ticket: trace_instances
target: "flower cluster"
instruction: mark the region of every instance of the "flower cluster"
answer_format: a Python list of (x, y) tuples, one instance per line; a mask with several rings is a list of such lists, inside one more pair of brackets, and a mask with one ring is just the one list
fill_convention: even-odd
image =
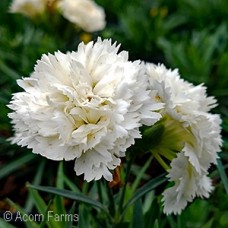
[(60, 12), (63, 16), (65, 18), (72, 23), (78, 26), (84, 30), (88, 32), (93, 32), (98, 31), (104, 29), (105, 25), (106, 25), (104, 9), (96, 4), (93, 0), (14, 0), (11, 5), (9, 11), (13, 13), (20, 13), (28, 17), (33, 18), (43, 14), (49, 9), (51, 9)]
[(91, 42), (86, 45), (81, 42), (77, 51), (64, 54), (58, 51), (54, 54), (43, 55), (37, 63), (31, 76), (17, 81), (24, 91), (14, 94), (9, 106), (14, 111), (8, 115), (12, 120), (15, 132), (12, 142), (32, 149), (33, 152), (53, 160), (75, 160), (75, 170), (77, 175), (83, 174), (86, 181), (97, 180), (103, 177), (110, 182), (113, 178), (111, 173), (121, 162), (120, 158), (125, 156), (126, 150), (134, 143), (136, 138), (142, 138), (139, 129), (143, 124), (153, 129), (154, 124), (162, 126), (163, 131), (160, 137), (150, 150), (153, 155), (168, 173), (167, 178), (174, 184), (163, 192), (164, 213), (180, 213), (183, 208), (197, 196), (208, 197), (212, 189), (211, 181), (208, 177), (208, 170), (211, 164), (215, 164), (221, 144), (220, 126), (221, 120), (219, 115), (208, 113), (216, 104), (216, 99), (206, 96), (206, 88), (202, 85), (195, 86), (181, 79), (176, 69), (172, 71), (167, 69), (162, 65), (157, 65), (136, 61), (132, 62), (128, 60), (128, 53), (124, 51), (118, 53), (119, 47), (116, 43), (112, 44), (110, 40), (102, 40), (98, 38), (97, 42)]
[[(220, 128), (221, 120), (219, 116), (208, 112), (216, 105), (216, 100), (212, 97), (207, 97), (205, 87), (201, 85), (196, 86), (181, 79), (176, 69), (173, 71), (166, 69), (165, 65), (157, 65), (146, 63), (146, 68), (149, 79), (149, 84), (150, 88), (157, 91), (155, 95), (158, 101), (164, 103), (164, 108), (159, 112), (162, 116), (161, 122), (164, 126), (164, 132), (160, 143), (156, 147), (151, 149), (152, 153), (168, 172), (168, 177), (171, 182), (175, 182), (173, 186), (165, 190), (163, 194), (164, 208), (164, 213), (180, 213), (183, 208), (197, 196), (204, 197), (208, 197), (212, 189), (211, 181), (207, 176), (210, 165), (216, 163), (217, 153), (219, 151), (222, 142), (220, 132)], [(166, 163), (170, 161), (170, 166)]]

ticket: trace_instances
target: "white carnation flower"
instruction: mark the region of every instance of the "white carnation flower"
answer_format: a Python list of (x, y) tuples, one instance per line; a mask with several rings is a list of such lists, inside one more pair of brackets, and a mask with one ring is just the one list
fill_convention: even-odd
[(12, 142), (30, 148), (34, 152), (53, 160), (70, 160), (75, 159), (75, 170), (77, 175), (84, 174), (85, 180), (100, 179), (103, 175), (106, 180), (112, 180), (111, 170), (115, 169), (120, 163), (119, 157), (124, 156), (127, 148), (134, 143), (134, 139), (141, 137), (139, 127), (143, 124), (152, 125), (162, 116), (152, 110), (161, 109), (161, 104), (150, 103), (149, 91), (145, 90), (147, 86), (145, 74), (139, 61), (132, 62), (128, 61), (128, 53), (124, 51), (117, 53), (119, 48), (109, 40), (99, 40), (95, 43), (91, 42), (86, 45), (82, 43), (78, 46), (78, 51), (65, 54), (58, 52), (54, 54), (43, 55), (37, 63), (31, 77), (18, 80), (18, 84), (26, 91), (14, 94), (9, 106), (14, 112), (9, 114), (15, 129), (15, 135)]
[[(173, 71), (166, 69), (164, 65), (156, 65), (147, 63), (146, 66), (147, 75), (149, 76), (150, 88), (157, 91), (152, 98), (164, 103), (164, 108), (160, 110), (162, 117), (160, 123), (164, 128), (161, 141), (151, 150), (154, 156), (169, 173), (167, 177), (175, 185), (167, 189), (163, 192), (164, 210), (165, 213), (180, 213), (183, 208), (197, 196), (204, 197), (208, 197), (213, 188), (212, 188), (210, 179), (207, 177), (209, 165), (216, 164), (217, 154), (220, 150), (222, 142), (220, 132), (221, 119), (218, 115), (208, 113), (212, 108), (216, 106), (216, 100), (212, 97), (207, 97), (206, 92), (206, 88), (201, 85), (196, 86), (181, 79), (177, 71)], [(166, 162), (171, 161), (170, 166)]]
[(49, 0), (14, 0), (11, 5), (9, 11), (13, 13), (20, 13), (28, 17), (34, 17), (39, 14), (43, 13), (47, 4), (47, 1)]
[(169, 70), (163, 65), (159, 65), (157, 66), (153, 64), (148, 64), (146, 65), (149, 76), (150, 75), (149, 81), (150, 79), (150, 85), (158, 90), (158, 94), (165, 104), (165, 109), (167, 113), (171, 116), (176, 119), (183, 119), (184, 121), (188, 121), (192, 122), (195, 117), (196, 112), (207, 112), (216, 106), (216, 100), (212, 97), (207, 97), (206, 92), (206, 87), (201, 85), (195, 86), (193, 84), (181, 79), (179, 75), (177, 70)]
[(166, 214), (175, 213), (181, 213), (182, 209), (186, 207), (187, 203), (192, 201), (196, 196), (205, 197), (209, 197), (209, 194), (213, 189), (210, 178), (207, 177), (207, 172), (203, 173), (199, 173), (195, 170), (194, 166), (190, 163), (188, 158), (182, 152), (177, 154), (177, 158), (173, 159), (171, 163), (171, 169), (168, 175), (170, 181), (174, 181), (175, 185), (165, 190), (163, 194), (164, 198), (163, 199), (165, 206), (164, 210)]
[(106, 24), (105, 17), (105, 13), (102, 7), (98, 6), (94, 1), (90, 0), (60, 0), (58, 4), (58, 6), (64, 17), (71, 22), (78, 25), (79, 26), (86, 31), (91, 32), (98, 31), (104, 29), (104, 28)]

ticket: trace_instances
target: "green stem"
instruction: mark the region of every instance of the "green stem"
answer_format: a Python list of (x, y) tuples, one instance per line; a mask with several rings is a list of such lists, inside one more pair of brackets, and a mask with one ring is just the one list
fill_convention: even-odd
[(109, 206), (109, 210), (112, 217), (116, 216), (115, 215), (116, 210), (115, 209), (115, 205), (113, 193), (112, 189), (109, 187), (108, 183), (106, 184), (108, 196), (110, 204)]
[(176, 157), (176, 153), (170, 150), (163, 150), (162, 153), (158, 153), (161, 155), (170, 161), (171, 161)]
[(130, 171), (132, 164), (133, 160), (133, 156), (132, 155), (127, 163), (126, 172), (124, 183), (124, 184), (121, 194), (119, 206), (119, 210), (120, 214), (123, 208), (124, 199), (126, 190), (127, 181), (129, 177), (130, 173)]
[(169, 167), (164, 161), (159, 154), (160, 153), (154, 152), (153, 151), (153, 155), (155, 158), (166, 171), (170, 169)]
[(99, 199), (102, 205), (103, 203), (103, 199), (101, 187), (101, 181), (97, 181), (97, 183), (96, 181), (97, 187)]

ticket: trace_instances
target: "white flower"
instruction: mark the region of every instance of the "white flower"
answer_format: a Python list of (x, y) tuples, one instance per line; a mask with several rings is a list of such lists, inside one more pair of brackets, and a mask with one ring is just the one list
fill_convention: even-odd
[[(154, 156), (169, 173), (168, 175), (169, 181), (174, 182), (174, 186), (170, 187), (164, 191), (163, 195), (164, 207), (164, 212), (168, 214), (171, 213), (180, 213), (183, 208), (197, 196), (204, 197), (208, 197), (213, 188), (212, 188), (210, 179), (207, 176), (209, 168), (211, 164), (216, 164), (217, 154), (220, 150), (222, 142), (220, 132), (221, 119), (218, 115), (208, 113), (210, 109), (216, 106), (216, 100), (212, 97), (207, 97), (206, 92), (206, 88), (201, 85), (196, 86), (181, 79), (177, 71), (173, 71), (166, 69), (164, 65), (156, 65), (147, 63), (145, 67), (149, 80), (150, 88), (158, 91), (154, 95), (153, 99), (164, 103), (164, 108), (159, 111), (163, 117), (160, 122), (164, 127), (164, 131), (160, 143), (151, 149)], [(166, 162), (171, 160), (170, 167)]]
[(58, 6), (64, 17), (71, 22), (78, 25), (79, 26), (83, 29), (88, 32), (92, 32), (97, 31), (104, 29), (105, 25), (106, 25), (105, 18), (105, 13), (102, 7), (98, 6), (94, 1), (90, 0), (60, 0), (58, 4)]
[(171, 163), (171, 169), (168, 175), (170, 181), (174, 181), (175, 185), (165, 190), (163, 194), (164, 198), (163, 199), (165, 206), (164, 210), (166, 214), (175, 213), (181, 213), (182, 209), (186, 207), (187, 203), (192, 201), (196, 196), (205, 197), (209, 197), (209, 193), (214, 189), (211, 184), (211, 180), (207, 176), (207, 172), (199, 174), (195, 169), (193, 165), (190, 163), (188, 158), (182, 152), (177, 154), (177, 158), (173, 159)]
[(20, 13), (28, 17), (34, 17), (38, 15), (39, 14), (43, 13), (47, 4), (47, 0), (14, 0), (11, 5), (9, 11), (13, 13)]
[(216, 100), (212, 97), (207, 97), (206, 92), (206, 87), (201, 85), (195, 86), (193, 84), (181, 79), (179, 75), (177, 70), (169, 70), (163, 65), (159, 65), (157, 66), (153, 64), (146, 64), (147, 70), (149, 75), (150, 85), (158, 90), (158, 95), (165, 104), (165, 109), (168, 114), (174, 118), (177, 119), (181, 118), (185, 121), (194, 121), (191, 117), (195, 118), (196, 112), (207, 112), (216, 106)]
[(31, 148), (34, 152), (53, 160), (70, 160), (75, 159), (75, 170), (77, 175), (84, 174), (85, 180), (100, 179), (103, 175), (106, 180), (112, 180), (111, 170), (115, 169), (120, 163), (119, 157), (124, 156), (127, 148), (134, 143), (134, 139), (141, 137), (139, 127), (143, 124), (152, 125), (162, 116), (152, 110), (161, 109), (161, 104), (156, 104), (150, 101), (149, 93), (146, 89), (147, 84), (145, 74), (139, 61), (132, 62), (128, 61), (128, 53), (124, 51), (117, 53), (119, 48), (109, 40), (99, 40), (95, 43), (91, 42), (86, 45), (82, 43), (78, 46), (78, 51), (65, 54), (58, 52), (42, 56), (38, 62), (31, 77), (18, 80), (18, 84), (26, 91), (15, 93), (9, 106), (14, 112), (9, 114), (15, 129), (15, 136), (12, 143)]

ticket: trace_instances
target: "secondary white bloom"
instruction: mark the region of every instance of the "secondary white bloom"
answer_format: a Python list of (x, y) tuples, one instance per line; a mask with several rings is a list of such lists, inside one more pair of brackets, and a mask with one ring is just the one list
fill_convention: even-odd
[(14, 0), (11, 5), (9, 11), (13, 13), (20, 13), (26, 16), (31, 17), (35, 17), (35, 16), (44, 12), (46, 5), (48, 0)]
[(169, 70), (163, 65), (159, 65), (157, 66), (153, 64), (146, 64), (147, 70), (149, 75), (150, 85), (158, 90), (158, 95), (165, 104), (165, 109), (168, 114), (174, 118), (192, 122), (196, 114), (200, 112), (209, 112), (212, 108), (216, 106), (216, 100), (212, 97), (207, 97), (206, 91), (206, 87), (201, 85), (195, 86), (193, 84), (186, 81), (181, 78), (180, 77), (177, 70)]
[[(177, 70), (172, 71), (167, 69), (162, 65), (146, 64), (146, 68), (150, 83), (150, 88), (158, 91), (154, 95), (154, 99), (165, 104), (163, 109), (159, 110), (163, 118), (162, 118), (159, 124), (164, 125), (164, 130), (161, 141), (156, 147), (152, 149), (154, 156), (163, 166), (169, 173), (167, 177), (175, 185), (167, 189), (163, 192), (164, 210), (165, 213), (180, 213), (183, 208), (197, 196), (204, 197), (208, 197), (213, 188), (212, 188), (210, 179), (207, 176), (210, 165), (216, 163), (217, 156), (222, 142), (220, 132), (221, 119), (218, 115), (208, 113), (210, 109), (216, 106), (216, 100), (212, 97), (207, 97), (205, 87), (201, 85), (196, 86), (180, 78)], [(171, 161), (170, 166), (165, 161)]]
[(102, 7), (98, 6), (94, 1), (90, 0), (60, 0), (58, 4), (58, 6), (64, 17), (71, 22), (78, 25), (79, 26), (86, 31), (91, 32), (98, 31), (104, 29), (104, 28), (106, 24), (105, 17), (105, 13)]
[(210, 178), (207, 177), (207, 172), (203, 172), (199, 173), (195, 170), (194, 166), (190, 163), (188, 157), (183, 154), (185, 153), (178, 153), (177, 158), (173, 159), (171, 163), (171, 169), (168, 175), (170, 181), (174, 181), (175, 185), (165, 190), (163, 194), (164, 198), (163, 198), (165, 205), (165, 213), (169, 214), (173, 212), (174, 213), (180, 213), (182, 209), (186, 207), (187, 203), (192, 201), (196, 196), (205, 197), (209, 197), (209, 194), (213, 189)]
[(34, 152), (53, 160), (70, 160), (75, 159), (75, 170), (77, 175), (84, 174), (85, 180), (100, 179), (103, 175), (106, 180), (112, 180), (111, 170), (115, 169), (120, 163), (119, 157), (124, 156), (127, 148), (134, 143), (134, 139), (141, 136), (138, 128), (143, 124), (152, 125), (162, 116), (152, 110), (161, 109), (161, 104), (156, 104), (150, 101), (149, 91), (146, 90), (146, 78), (139, 61), (132, 62), (128, 61), (128, 53), (124, 51), (118, 53), (119, 46), (112, 45), (110, 40), (104, 40), (98, 39), (97, 43), (80, 44), (77, 51), (66, 54), (59, 52), (52, 54), (44, 55), (37, 63), (31, 76), (18, 81), (18, 83), (25, 91), (14, 94), (9, 106), (14, 112), (9, 114), (15, 129), (15, 135), (13, 139), (13, 143), (31, 148)]

